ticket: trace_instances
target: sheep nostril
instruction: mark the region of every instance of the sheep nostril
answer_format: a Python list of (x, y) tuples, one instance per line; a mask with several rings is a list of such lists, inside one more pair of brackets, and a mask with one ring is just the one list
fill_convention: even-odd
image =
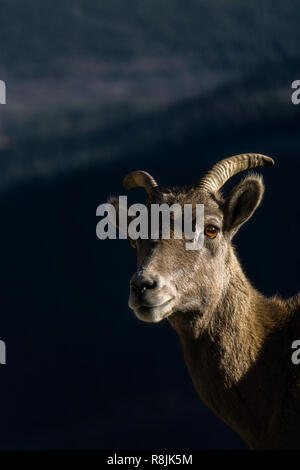
[(135, 283), (131, 282), (130, 285), (131, 289), (138, 293), (139, 292), (139, 288)]
[(152, 280), (152, 281), (147, 282), (143, 288), (146, 289), (152, 289), (156, 288), (157, 284), (157, 281), (156, 280)]
[(152, 279), (140, 279), (136, 280), (132, 280), (130, 284), (131, 288), (137, 293), (141, 295), (145, 293), (147, 290), (154, 289), (157, 287), (157, 281)]

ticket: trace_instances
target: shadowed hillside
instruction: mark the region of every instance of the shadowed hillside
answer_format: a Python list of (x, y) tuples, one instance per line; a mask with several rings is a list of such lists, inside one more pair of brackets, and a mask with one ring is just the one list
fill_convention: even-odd
[[(217, 160), (240, 152), (259, 152), (275, 157), (275, 168), (262, 170), (267, 190), (262, 206), (237, 236), (236, 245), (243, 265), (254, 285), (267, 295), (275, 293), (288, 297), (299, 290), (300, 250), (295, 248), (299, 230), (298, 182), (300, 165), (298, 128), (300, 108), (291, 104), (291, 84), (300, 74), (298, 4), (292, 1), (242, 2), (217, 0), (213, 6), (207, 1), (118, 1), (77, 0), (67, 4), (31, 1), (3, 1), (0, 24), (2, 78), (7, 82), (7, 106), (0, 108), (0, 175), (1, 245), (0, 251), (1, 307), (0, 338), (7, 343), (7, 366), (0, 368), (2, 408), (0, 434), (0, 448), (179, 448), (246, 448), (239, 438), (199, 401), (186, 371), (178, 338), (166, 321), (158, 325), (145, 324), (137, 320), (127, 306), (129, 279), (135, 268), (135, 256), (127, 241), (101, 241), (96, 238), (96, 208), (111, 194), (124, 194), (121, 184), (123, 177), (133, 169), (149, 170), (162, 185), (192, 183)], [(129, 194), (130, 201), (144, 200), (144, 190), (136, 189)], [(226, 187), (227, 191), (242, 176), (237, 176)]]
[[(296, 194), (299, 161), (295, 134), (295, 148), (284, 149), (285, 134), (288, 130), (288, 119), (281, 133), (267, 128), (262, 132), (259, 121), (224, 134), (216, 129), (217, 140), (204, 135), (205, 124), (199, 134), (193, 117), (197, 111), (197, 100), (166, 111), (160, 116), (144, 118), (147, 125), (138, 119), (136, 125), (136, 148), (133, 137), (125, 151), (110, 161), (86, 163), (49, 177), (36, 174), (28, 180), (3, 190), (1, 196), (2, 234), (0, 275), (2, 284), (1, 309), (4, 313), (2, 321), (2, 337), (7, 340), (9, 366), (3, 373), (2, 399), (7, 403), (1, 418), (10, 425), (1, 436), (1, 447), (180, 447), (221, 448), (242, 446), (239, 440), (203, 406), (196, 396), (184, 365), (178, 340), (168, 324), (146, 325), (137, 320), (127, 306), (128, 282), (135, 266), (134, 254), (126, 241), (99, 241), (95, 235), (97, 205), (105, 201), (109, 194), (125, 194), (120, 185), (124, 175), (133, 168), (141, 168), (151, 171), (163, 184), (186, 183), (194, 180), (217, 159), (244, 149), (259, 150), (276, 158), (275, 169), (263, 171), (267, 187), (264, 204), (237, 237), (238, 249), (247, 272), (257, 287), (267, 294), (278, 293), (288, 296), (300, 289), (297, 274), (300, 257), (291, 244), (282, 244), (282, 239), (294, 240), (298, 226)], [(52, 153), (57, 156), (59, 148), (71, 158), (85, 148), (85, 138), (91, 143), (91, 149), (102, 151), (101, 139), (95, 132), (95, 141), (88, 135), (61, 138), (48, 143), (42, 158)], [(33, 158), (42, 152), (43, 146), (29, 139), (20, 146)], [(152, 146), (141, 154), (142, 134), (154, 135)], [(123, 145), (121, 128), (117, 127), (114, 144)], [(145, 197), (142, 189), (130, 193), (130, 199)], [(177, 123), (186, 138), (179, 138), (175, 131)], [(197, 112), (202, 112), (203, 103), (200, 99)], [(193, 125), (185, 127), (188, 115)], [(132, 134), (134, 123), (126, 123)], [(167, 121), (170, 134), (164, 133)], [(282, 191), (282, 181), (289, 182)]]

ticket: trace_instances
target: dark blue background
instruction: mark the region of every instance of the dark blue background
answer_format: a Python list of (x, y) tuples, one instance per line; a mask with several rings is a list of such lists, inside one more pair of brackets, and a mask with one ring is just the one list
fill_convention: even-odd
[[(291, 82), (300, 78), (300, 7), (296, 1), (202, 1), (78, 1), (66, 2), (2, 1), (0, 24), (0, 78), (7, 84), (7, 104), (0, 106), (0, 201), (1, 227), (0, 262), (0, 338), (7, 344), (7, 365), (0, 367), (0, 396), (1, 402), (0, 449), (83, 448), (246, 448), (241, 439), (214, 416), (197, 397), (185, 368), (178, 338), (167, 322), (156, 325), (140, 323), (127, 306), (128, 281), (135, 268), (135, 256), (127, 241), (101, 241), (96, 238), (96, 208), (111, 194), (124, 194), (121, 184), (123, 177), (133, 169), (149, 170), (162, 185), (185, 184), (196, 180), (219, 159), (242, 152), (258, 152), (273, 156), (277, 165), (263, 171), (267, 191), (262, 206), (236, 237), (236, 245), (247, 274), (255, 286), (267, 295), (277, 293), (285, 297), (299, 291), (299, 128), (300, 108), (291, 103)], [(130, 201), (143, 200), (144, 190), (136, 189), (130, 195)], [(226, 188), (239, 181), (237, 175)]]

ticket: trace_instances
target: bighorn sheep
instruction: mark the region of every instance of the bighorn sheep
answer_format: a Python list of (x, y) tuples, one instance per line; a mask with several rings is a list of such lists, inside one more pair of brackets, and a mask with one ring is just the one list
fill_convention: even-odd
[[(180, 189), (162, 189), (147, 172), (133, 172), (124, 179), (124, 188), (129, 189), (136, 186), (143, 186), (149, 195), (147, 204), (167, 202), (168, 204), (203, 203), (205, 212), (205, 242), (200, 251), (185, 251), (183, 241), (172, 238), (168, 240), (131, 240), (137, 252), (137, 270), (131, 279), (129, 304), (139, 319), (150, 322), (158, 322), (166, 317), (178, 334), (183, 348), (184, 358), (194, 385), (202, 401), (220, 418), (232, 428), (254, 449), (273, 449), (300, 448), (300, 366), (294, 365), (291, 359), (293, 341), (300, 338), (300, 295), (285, 301), (278, 297), (266, 298), (253, 287), (243, 272), (232, 244), (232, 238), (238, 230), (253, 214), (263, 198), (264, 186), (260, 176), (251, 174), (234, 187), (226, 200), (219, 191), (231, 176), (246, 169), (275, 164), (271, 158), (257, 154), (241, 154), (219, 162), (193, 186)], [(118, 209), (117, 199), (110, 199)]]

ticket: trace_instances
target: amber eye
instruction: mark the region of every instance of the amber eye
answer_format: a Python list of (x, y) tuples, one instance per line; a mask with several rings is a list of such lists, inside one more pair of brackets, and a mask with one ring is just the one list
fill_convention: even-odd
[(212, 239), (213, 238), (215, 238), (218, 232), (218, 230), (215, 226), (211, 225), (207, 225), (205, 228), (205, 232), (204, 230), (205, 235)]

